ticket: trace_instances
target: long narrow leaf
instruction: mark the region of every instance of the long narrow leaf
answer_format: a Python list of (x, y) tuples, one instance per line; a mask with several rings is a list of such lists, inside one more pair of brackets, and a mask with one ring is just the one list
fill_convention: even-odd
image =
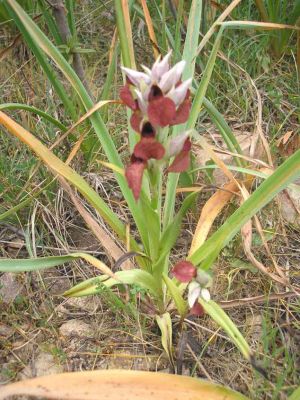
[(139, 286), (144, 289), (149, 290), (152, 295), (157, 296), (161, 295), (161, 290), (158, 285), (156, 281), (151, 274), (145, 271), (138, 269), (133, 269), (126, 271), (119, 271), (114, 274), (115, 278), (110, 278), (102, 276), (94, 278), (89, 279), (73, 287), (64, 293), (65, 296), (72, 297), (78, 297), (90, 295), (100, 293), (103, 286), (110, 288), (117, 285), (124, 284), (132, 285), (134, 284)]
[(123, 63), (125, 67), (135, 68), (135, 62), (133, 46), (131, 25), (130, 20), (128, 0), (115, 0), (115, 8), (117, 24), (122, 53)]
[(168, 277), (168, 276), (164, 274), (163, 279), (166, 285), (171, 298), (172, 298), (181, 317), (185, 316), (187, 312), (187, 304), (183, 297), (181, 293), (181, 290), (176, 285), (173, 280)]
[(3, 110), (24, 110), (40, 116), (51, 123), (56, 126), (64, 132), (67, 130), (66, 126), (44, 111), (41, 110), (35, 107), (24, 104), (18, 103), (3, 103), (5, 104), (0, 104), (0, 111)]
[(115, 276), (107, 266), (102, 262), (96, 258), (88, 254), (84, 253), (74, 253), (61, 256), (54, 256), (44, 257), (33, 259), (0, 259), (0, 271), (3, 272), (13, 272), (13, 273), (29, 271), (37, 271), (61, 265), (67, 262), (73, 261), (75, 259), (83, 259), (91, 264), (101, 271), (101, 272), (114, 278)]
[(211, 300), (207, 302), (202, 299), (199, 299), (199, 302), (205, 310), (215, 322), (222, 327), (239, 349), (245, 358), (249, 361), (251, 360), (251, 351), (249, 346), (244, 338), (236, 326), (233, 322), (218, 304)]

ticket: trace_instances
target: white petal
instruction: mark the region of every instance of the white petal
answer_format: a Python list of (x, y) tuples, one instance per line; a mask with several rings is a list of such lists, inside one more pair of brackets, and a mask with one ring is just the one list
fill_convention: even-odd
[(163, 75), (159, 83), (159, 86), (164, 93), (167, 93), (171, 88), (177, 84), (181, 77), (181, 76), (186, 64), (186, 60), (183, 60), (176, 64), (168, 71)]
[(188, 131), (178, 135), (174, 138), (170, 140), (168, 147), (167, 145), (168, 153), (168, 157), (172, 157), (176, 155), (182, 150), (184, 143), (189, 136), (191, 131)]
[(173, 100), (176, 105), (177, 106), (181, 104), (185, 98), (185, 97), (190, 86), (191, 84), (192, 80), (191, 78), (185, 81), (177, 87), (176, 88), (174, 87), (170, 90), (167, 96), (168, 97), (172, 100)]
[(146, 114), (147, 112), (147, 105), (143, 97), (141, 92), (139, 90), (135, 89), (135, 93), (136, 93), (139, 106), (139, 107), (143, 114)]
[(161, 59), (160, 55), (153, 65), (152, 70), (152, 80), (156, 82), (160, 82), (159, 81), (164, 74), (168, 71), (170, 67), (169, 64), (169, 60), (171, 56), (172, 52), (173, 51), (169, 51), (165, 57), (161, 60)]
[(209, 302), (211, 297), (210, 298), (210, 293), (208, 289), (204, 288), (202, 289), (201, 290), (201, 295), (202, 299), (208, 302)]
[(201, 292), (201, 288), (199, 284), (198, 283), (193, 281), (193, 282), (190, 283), (188, 289), (188, 303), (190, 308), (193, 307), (196, 301), (199, 297)]
[(130, 69), (129, 68), (121, 67), (121, 69), (122, 69), (133, 84), (138, 87), (140, 86), (141, 81), (145, 82), (146, 84), (150, 84), (151, 80), (149, 76), (145, 73)]

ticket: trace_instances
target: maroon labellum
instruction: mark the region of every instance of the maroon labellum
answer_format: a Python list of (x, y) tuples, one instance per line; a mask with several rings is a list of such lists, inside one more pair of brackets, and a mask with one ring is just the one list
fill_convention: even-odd
[(196, 268), (191, 262), (187, 261), (180, 261), (173, 267), (172, 272), (176, 279), (177, 279), (181, 282), (186, 283), (190, 282), (193, 278), (195, 278), (197, 274), (197, 270)]

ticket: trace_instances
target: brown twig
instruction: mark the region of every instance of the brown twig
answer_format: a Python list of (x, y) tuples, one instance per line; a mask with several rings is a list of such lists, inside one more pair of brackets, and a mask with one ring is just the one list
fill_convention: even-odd
[(221, 301), (217, 303), (224, 309), (227, 309), (239, 307), (245, 305), (249, 305), (249, 303), (258, 304), (262, 304), (266, 302), (274, 301), (282, 299), (290, 298), (299, 296), (297, 293), (293, 292), (289, 291), (291, 292), (282, 292), (274, 294), (272, 294), (268, 296), (262, 295), (246, 298), (238, 299), (227, 301)]

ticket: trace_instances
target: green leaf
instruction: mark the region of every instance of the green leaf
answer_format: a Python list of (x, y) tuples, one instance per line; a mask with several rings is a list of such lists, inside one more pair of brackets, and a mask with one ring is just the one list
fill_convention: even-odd
[[(219, 130), (220, 133), (229, 150), (234, 153), (243, 154), (242, 150), (230, 127), (229, 126), (223, 116), (214, 106), (208, 99), (204, 97), (203, 100), (203, 106), (206, 110), (213, 122)], [(245, 166), (246, 162), (241, 158), (235, 157), (235, 161), (237, 165), (241, 166)]]
[(132, 36), (129, 15), (128, 16), (129, 8), (128, 1), (126, 0), (121, 1), (115, 0), (115, 8), (117, 25), (121, 48), (122, 54), (123, 63), (125, 67), (135, 68), (135, 62), (134, 57)]
[(299, 400), (300, 398), (300, 385), (288, 398), (288, 400)]
[(111, 276), (114, 276), (109, 268), (102, 262), (96, 258), (88, 254), (84, 253), (74, 253), (61, 256), (53, 256), (37, 258), (27, 259), (0, 259), (0, 272), (15, 272), (36, 271), (53, 267), (61, 265), (67, 262), (73, 261), (75, 259), (83, 259), (90, 263), (97, 268), (103, 273), (108, 274)]
[(161, 339), (162, 345), (172, 365), (174, 365), (173, 355), (172, 336), (172, 323), (171, 318), (169, 312), (165, 313), (161, 316), (156, 316), (156, 320), (161, 332)]
[(170, 295), (174, 301), (177, 309), (181, 317), (185, 316), (187, 312), (187, 304), (183, 297), (179, 288), (172, 279), (171, 279), (165, 274), (163, 274), (163, 279), (166, 285)]
[(24, 104), (18, 103), (3, 103), (5, 104), (0, 104), (0, 110), (25, 110), (40, 116), (54, 125), (64, 132), (68, 131), (67, 130), (67, 127), (50, 115), (44, 111), (41, 110), (35, 107)]
[[(268, 175), (264, 173), (257, 170), (253, 170), (248, 168), (240, 167), (229, 165), (226, 164), (226, 167), (231, 171), (235, 171), (240, 172), (244, 174), (250, 175), (264, 179), (265, 179), (269, 176)], [(198, 167), (189, 172), (192, 174), (193, 172), (201, 170), (217, 169), (221, 168), (218, 165), (214, 164), (210, 164), (199, 167)]]
[(103, 276), (100, 276), (88, 279), (74, 286), (68, 290), (63, 293), (63, 296), (70, 297), (80, 297), (98, 294), (99, 293), (103, 290), (103, 281), (105, 281), (109, 278), (105, 275), (101, 275)]
[(192, 105), (189, 118), (187, 122), (187, 128), (192, 129), (195, 127), (199, 113), (203, 103), (205, 96), (209, 83), (214, 67), (217, 55), (221, 42), (223, 30), (221, 27), (216, 38), (208, 60), (199, 85), (196, 91)]
[(202, 306), (206, 312), (218, 325), (222, 327), (232, 340), (239, 349), (245, 358), (249, 361), (251, 360), (251, 351), (249, 346), (244, 338), (236, 326), (233, 322), (224, 311), (218, 304), (211, 300), (208, 302), (200, 298), (199, 302)]
[(202, 10), (202, 0), (193, 0), (189, 12), (189, 16), (186, 36), (183, 53), (183, 59), (187, 62), (186, 67), (183, 74), (183, 80), (187, 79), (194, 76), (194, 70), (195, 66), (198, 43), (200, 35), (200, 29)]
[(63, 256), (57, 256), (43, 257), (35, 259), (0, 259), (0, 272), (13, 272), (36, 271), (53, 267), (61, 265), (67, 262), (73, 261), (75, 259), (70, 255)]
[(166, 254), (172, 249), (180, 233), (182, 221), (184, 217), (189, 209), (193, 204), (196, 198), (197, 193), (192, 193), (186, 197), (181, 206), (178, 212), (172, 221), (164, 231), (160, 240), (159, 251), (160, 256), (153, 267), (154, 270), (161, 265), (161, 261), (165, 258)]
[(114, 274), (115, 278), (108, 278), (108, 276), (103, 276), (95, 278), (89, 279), (73, 287), (64, 293), (65, 296), (72, 297), (77, 297), (90, 295), (99, 293), (102, 289), (102, 285), (108, 288), (118, 285), (123, 284), (127, 284), (129, 285), (134, 284), (139, 286), (149, 291), (152, 295), (156, 297), (161, 296), (161, 289), (151, 274), (145, 271), (138, 269), (133, 269), (126, 271), (119, 271)]
[(147, 243), (144, 244), (149, 255), (152, 260), (156, 260), (158, 255), (159, 248), (160, 232), (160, 222), (158, 213), (152, 208), (149, 199), (142, 193), (140, 197), (141, 207), (143, 211), (144, 223), (147, 228), (148, 239)]

